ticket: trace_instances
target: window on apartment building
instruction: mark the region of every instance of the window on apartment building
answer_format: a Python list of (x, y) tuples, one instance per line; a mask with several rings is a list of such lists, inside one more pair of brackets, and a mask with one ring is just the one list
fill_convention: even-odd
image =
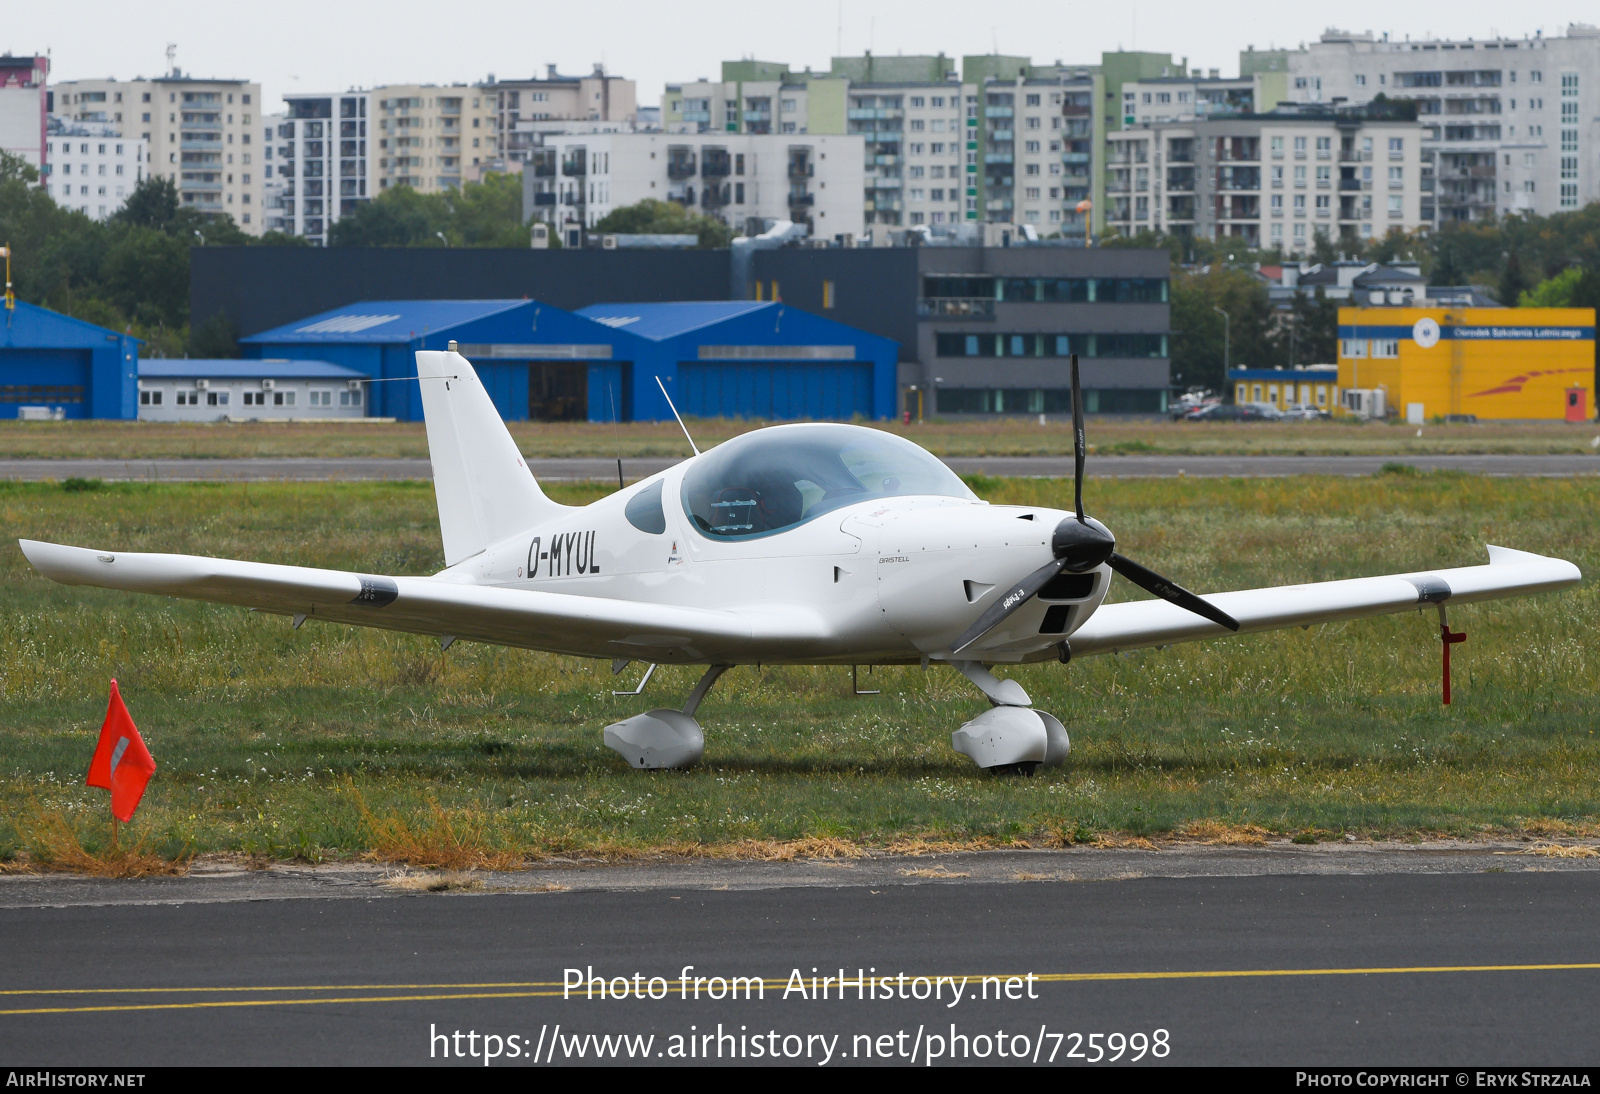
[(1395, 189), (1402, 188), (1404, 184), (1404, 171), (1403, 167), (1393, 166), (1388, 169), (1388, 184), (1391, 189)]
[(1403, 157), (1404, 151), (1404, 138), (1398, 137), (1394, 137), (1388, 139), (1388, 149), (1390, 158), (1394, 159)]
[(1041, 103), (1041, 96), (1038, 94), (1026, 94), (1025, 105), (1030, 106), (1039, 106)]
[[(1025, 152), (1030, 153), (1039, 153), (1041, 149), (1041, 143), (1037, 140), (1027, 140), (1025, 143)], [(1038, 165), (1030, 165), (1035, 167)], [(1037, 173), (1036, 171), (1030, 173)]]
[(1307, 138), (1303, 136), (1296, 136), (1293, 140), (1293, 149), (1297, 158), (1303, 158), (1307, 150)]
[(1298, 217), (1302, 217), (1306, 215), (1306, 197), (1302, 194), (1295, 194), (1293, 203), (1294, 215)]
[[(943, 108), (945, 104), (944, 96), (934, 96), (930, 98), (930, 105), (934, 108)], [(954, 104), (954, 100), (952, 100), (952, 104)]]
[(1168, 92), (1157, 93), (1156, 100), (1157, 104), (1170, 104), (1171, 100), (1171, 94)]
[(1367, 82), (1367, 77), (1363, 74), (1356, 74), (1354, 77), (1355, 84), (1358, 86), (1365, 86)]
[(1270, 207), (1272, 216), (1282, 216), (1283, 204), (1283, 195), (1279, 194), (1274, 194), (1270, 196)]
[(924, 98), (920, 96), (911, 96), (909, 100), (909, 105), (913, 108), (923, 108), (925, 104), (924, 102)]
[(1306, 186), (1307, 170), (1305, 166), (1301, 165), (1294, 168), (1294, 184), (1297, 188)]
[(1148, 105), (1152, 102), (1152, 93), (1148, 92), (1144, 92), (1142, 95), (1142, 100), (1143, 104)]
[(925, 128), (925, 122), (921, 119), (912, 119), (910, 122), (910, 129), (913, 131), (923, 131)]
[(1040, 173), (1040, 166), (1036, 163), (1030, 163), (1025, 165), (1024, 171), (1025, 175), (1036, 176)]

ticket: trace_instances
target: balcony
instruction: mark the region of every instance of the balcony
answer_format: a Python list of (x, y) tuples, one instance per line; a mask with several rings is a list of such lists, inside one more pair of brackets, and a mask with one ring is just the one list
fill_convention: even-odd
[(801, 208), (814, 206), (815, 202), (815, 195), (807, 192), (803, 193), (791, 192), (788, 196), (788, 205), (792, 208)]
[(791, 179), (808, 179), (814, 177), (815, 166), (804, 158), (790, 159), (787, 175)]
[(880, 190), (897, 190), (903, 188), (903, 180), (897, 177), (880, 176), (868, 178), (867, 182), (868, 188)]
[(919, 298), (918, 311), (919, 318), (993, 321), (995, 312), (993, 298)]
[(726, 151), (707, 149), (703, 151), (701, 162), (701, 175), (706, 178), (718, 178), (730, 176), (732, 169), (732, 158)]
[(694, 177), (696, 173), (696, 156), (692, 153), (669, 153), (667, 172), (669, 179), (678, 181)]
[(581, 177), (587, 174), (587, 155), (581, 153), (575, 156), (563, 159), (561, 167), (562, 175), (570, 177)]
[(1360, 180), (1354, 179), (1339, 179), (1339, 189), (1342, 191), (1358, 191), (1363, 188)]
[(701, 198), (703, 206), (709, 209), (715, 209), (728, 204), (730, 196), (730, 188), (725, 184), (720, 186), (713, 184), (703, 186)]
[(1091, 160), (1091, 153), (1081, 152), (1063, 152), (1061, 158), (1063, 163), (1070, 164), (1088, 164)]
[(553, 192), (537, 192), (533, 194), (533, 204), (537, 207), (545, 206), (546, 207), (555, 205), (557, 195)]
[(1015, 136), (1014, 131), (1010, 129), (995, 129), (988, 132), (987, 139), (993, 142), (1000, 143), (1009, 144), (1014, 142)]

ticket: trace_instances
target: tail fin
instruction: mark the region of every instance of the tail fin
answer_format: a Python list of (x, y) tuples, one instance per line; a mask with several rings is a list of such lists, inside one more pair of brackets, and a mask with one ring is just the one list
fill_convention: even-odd
[(446, 563), (451, 566), (518, 532), (528, 528), (564, 508), (545, 496), (524, 462), (508, 430), (469, 361), (455, 352), (419, 351), (416, 357)]

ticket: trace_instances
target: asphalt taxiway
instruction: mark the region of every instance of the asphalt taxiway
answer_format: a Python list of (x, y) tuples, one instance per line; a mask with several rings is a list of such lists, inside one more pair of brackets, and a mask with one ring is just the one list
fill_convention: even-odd
[[(1423, 470), (1511, 476), (1564, 477), (1600, 473), (1600, 457), (1593, 455), (1487, 455), (1301, 456), (1158, 455), (1094, 456), (1087, 465), (1091, 477), (1276, 477), (1306, 474), (1362, 476), (1375, 474), (1391, 463)], [(0, 459), (0, 480), (61, 481), (73, 477), (120, 481), (370, 481), (431, 479), (431, 464), (424, 458), (308, 457), (304, 458), (154, 459)], [(1071, 456), (949, 457), (944, 461), (958, 473), (1003, 476), (1063, 478), (1073, 475)], [(615, 458), (528, 458), (527, 464), (537, 478), (552, 481), (614, 481), (618, 470)], [(624, 475), (633, 482), (680, 462), (673, 458), (624, 459)]]
[[(142, 1065), (170, 1063), (441, 1063), (439, 1032), (478, 1052), (449, 1062), (484, 1063), (478, 1037), (499, 1037), (497, 1067), (592, 1062), (606, 1044), (588, 1035), (655, 1037), (654, 1042), (608, 1042), (623, 1062), (668, 1063), (673, 1046), (703, 1045), (715, 1062), (751, 1062), (756, 1035), (792, 1063), (901, 1063), (986, 1062), (1087, 1066), (1121, 1043), (1123, 1063), (1144, 1043), (1143, 1063), (1527, 1065), (1592, 1063), (1600, 1049), (1600, 861), (1468, 845), (1426, 848), (1360, 847), (1031, 852), (791, 863), (654, 863), (622, 868), (574, 862), (489, 879), (485, 891), (428, 893), (378, 867), (287, 868), (129, 882), (20, 877), (0, 879), (0, 1065)], [(656, 976), (662, 998), (562, 998), (567, 968), (647, 987)], [(760, 978), (765, 999), (710, 999), (717, 976)], [(679, 995), (695, 976), (707, 978), (699, 999)], [(950, 985), (968, 977), (959, 1003)]]

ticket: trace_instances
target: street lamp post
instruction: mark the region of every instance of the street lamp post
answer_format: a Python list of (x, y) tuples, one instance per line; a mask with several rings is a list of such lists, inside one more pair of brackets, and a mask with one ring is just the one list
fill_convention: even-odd
[(1230, 318), (1228, 313), (1219, 307), (1213, 306), (1212, 310), (1224, 318), (1224, 381), (1227, 382), (1230, 360), (1230, 347), (1229, 343), (1230, 333)]

